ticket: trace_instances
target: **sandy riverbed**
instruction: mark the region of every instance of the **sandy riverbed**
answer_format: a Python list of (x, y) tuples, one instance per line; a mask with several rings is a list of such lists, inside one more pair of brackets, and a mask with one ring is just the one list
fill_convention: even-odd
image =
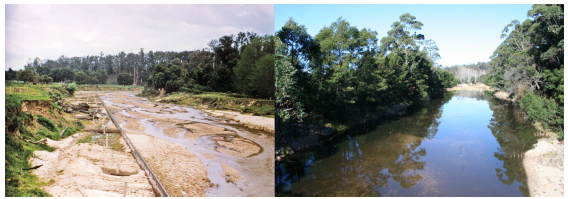
[(527, 176), (527, 178), (530, 196), (535, 197), (564, 197), (564, 172), (563, 168), (564, 158), (564, 145), (560, 143), (555, 138), (543, 138), (538, 141), (535, 148), (526, 152), (524, 157), (523, 162)]
[[(144, 98), (134, 97), (135, 92), (116, 92), (112, 93), (99, 93), (108, 101), (107, 106), (114, 111), (114, 115), (125, 131), (132, 142), (149, 164), (171, 196), (274, 196), (274, 167), (272, 158), (274, 141), (273, 132), (274, 127), (272, 118), (272, 133), (266, 133), (254, 132), (227, 120), (213, 118), (198, 110), (174, 105), (149, 102)], [(266, 127), (256, 129), (269, 129), (267, 123)]]
[[(47, 144), (57, 149), (53, 152), (41, 151), (34, 151), (35, 158), (31, 158), (29, 162), (31, 166), (44, 165), (32, 172), (43, 181), (51, 183), (43, 188), (47, 193), (57, 197), (87, 197), (91, 196), (104, 197), (124, 196), (125, 181), (127, 184), (126, 196), (147, 197), (155, 196), (144, 172), (140, 168), (127, 147), (120, 150), (112, 150), (96, 144), (82, 143), (77, 143), (77, 141), (89, 135), (85, 133), (80, 133), (59, 141), (48, 140)], [(124, 140), (120, 139), (121, 143), (125, 146)]]

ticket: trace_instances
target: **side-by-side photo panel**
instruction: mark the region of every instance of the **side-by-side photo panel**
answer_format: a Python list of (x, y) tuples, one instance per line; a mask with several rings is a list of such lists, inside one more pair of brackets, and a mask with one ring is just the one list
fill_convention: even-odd
[(275, 5), (275, 29), (276, 119), (275, 164), (276, 196), (339, 196), (472, 197), (564, 196), (564, 145), (563, 140), (564, 96), (563, 5)]
[(98, 197), (225, 197), (229, 196), (250, 197), (274, 197), (274, 91), (274, 5), (14, 5), (6, 5), (5, 120), (5, 196)]

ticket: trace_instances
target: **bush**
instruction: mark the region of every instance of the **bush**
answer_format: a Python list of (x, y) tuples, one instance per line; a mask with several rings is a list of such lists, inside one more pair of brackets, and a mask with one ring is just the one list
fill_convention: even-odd
[(563, 107), (558, 105), (553, 99), (549, 99), (545, 97), (538, 96), (538, 95), (532, 92), (528, 92), (527, 94), (523, 96), (519, 102), (520, 107), (525, 110), (530, 120), (537, 122), (541, 122), (546, 130), (550, 127), (556, 128), (556, 129), (561, 131), (560, 133), (560, 137), (563, 138), (563, 123), (564, 125), (563, 116)]
[(72, 96), (77, 89), (77, 87), (76, 83), (71, 83), (71, 85), (70, 83), (66, 89)]
[(129, 74), (125, 73), (122, 73), (117, 76), (117, 81), (119, 85), (132, 85), (133, 83), (133, 79)]

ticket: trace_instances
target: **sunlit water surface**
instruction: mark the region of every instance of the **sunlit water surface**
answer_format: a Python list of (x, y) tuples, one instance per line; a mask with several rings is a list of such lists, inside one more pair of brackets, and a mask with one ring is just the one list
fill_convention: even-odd
[(534, 134), (535, 129), (530, 123), (525, 121), (520, 110), (506, 102), (493, 98), (490, 94), (478, 91), (459, 91), (430, 102), (424, 107), (407, 116), (379, 122), (376, 127), (368, 132), (349, 132), (338, 140), (321, 148), (294, 154), (276, 167), (276, 188), (277, 196), (528, 196), (526, 177), (520, 154), (531, 148), (536, 141)]

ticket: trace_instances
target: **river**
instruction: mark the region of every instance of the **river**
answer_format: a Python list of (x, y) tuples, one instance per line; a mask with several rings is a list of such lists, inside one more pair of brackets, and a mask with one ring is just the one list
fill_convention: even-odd
[(479, 196), (528, 196), (527, 178), (523, 167), (521, 154), (532, 148), (536, 141), (534, 127), (524, 119), (519, 109), (507, 102), (492, 97), (490, 93), (479, 91), (457, 91), (431, 101), (421, 108), (403, 117), (386, 119), (376, 123), (374, 129), (349, 132), (319, 148), (295, 153), (276, 166), (276, 196), (283, 196)]

